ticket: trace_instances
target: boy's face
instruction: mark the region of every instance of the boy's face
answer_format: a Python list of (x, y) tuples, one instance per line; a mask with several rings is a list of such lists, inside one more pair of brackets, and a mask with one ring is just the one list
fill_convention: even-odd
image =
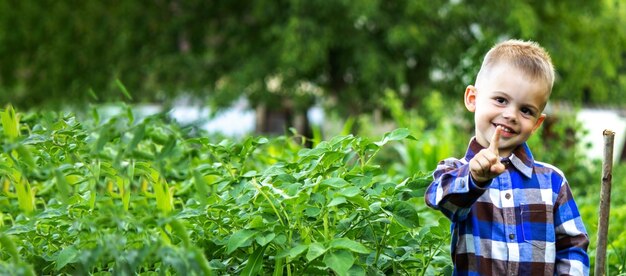
[(484, 148), (488, 147), (497, 125), (503, 126), (499, 142), (499, 155), (507, 158), (515, 148), (526, 141), (530, 136), (541, 124), (545, 118), (545, 114), (541, 114), (548, 100), (547, 85), (542, 81), (532, 80), (516, 68), (507, 64), (496, 64), (476, 83), (476, 87), (469, 85), (465, 92), (465, 105), (470, 112), (474, 112), (476, 139)]

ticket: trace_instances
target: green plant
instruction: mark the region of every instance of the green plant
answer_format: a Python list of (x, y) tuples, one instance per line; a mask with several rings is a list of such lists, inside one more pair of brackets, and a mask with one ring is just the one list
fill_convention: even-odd
[[(388, 145), (414, 139), (405, 127), (393, 130), (374, 140), (364, 137), (344, 135), (321, 141), (313, 148), (304, 148), (291, 137), (247, 137), (239, 141), (228, 140), (214, 141), (206, 135), (191, 136), (177, 125), (164, 122), (159, 115), (136, 121), (131, 111), (110, 118), (102, 118), (95, 112), (91, 118), (79, 118), (71, 114), (39, 113), (13, 117), (27, 119), (3, 125), (19, 124), (23, 132), (19, 136), (2, 134), (2, 150), (0, 154), (0, 182), (3, 186), (0, 198), (2, 220), (0, 242), (5, 250), (0, 251), (0, 271), (20, 271), (39, 274), (173, 274), (190, 275), (233, 274), (254, 275), (353, 274), (402, 274), (406, 275), (449, 274), (451, 265), (447, 253), (449, 223), (423, 206), (423, 191), (430, 177), (420, 172), (398, 172), (380, 163), (379, 154)], [(32, 201), (32, 207), (23, 204), (24, 198)]]

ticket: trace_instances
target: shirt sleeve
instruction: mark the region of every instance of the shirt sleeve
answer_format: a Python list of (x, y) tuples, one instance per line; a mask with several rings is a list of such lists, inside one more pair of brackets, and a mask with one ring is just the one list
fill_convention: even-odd
[(589, 275), (589, 258), (587, 254), (587, 248), (589, 244), (589, 238), (572, 195), (571, 190), (566, 180), (564, 180), (556, 200), (554, 208), (554, 217), (556, 240), (556, 275)]
[(483, 187), (476, 185), (470, 176), (469, 171), (469, 165), (465, 162), (454, 158), (450, 158), (440, 162), (433, 174), (433, 181), (426, 190), (425, 199), (427, 205), (432, 208), (440, 211), (452, 221), (455, 222), (466, 219), (471, 207), (476, 201), (487, 189), (491, 182), (485, 183)]

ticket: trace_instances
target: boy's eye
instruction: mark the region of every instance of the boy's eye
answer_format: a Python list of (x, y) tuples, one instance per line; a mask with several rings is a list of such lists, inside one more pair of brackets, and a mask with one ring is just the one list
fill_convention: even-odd
[(499, 98), (495, 98), (495, 101), (498, 103), (502, 104), (506, 104), (507, 100), (506, 102), (506, 99), (498, 97)]
[(528, 108), (522, 107), (524, 108), (520, 108), (522, 109), (520, 110), (523, 114), (533, 116), (534, 114), (532, 110)]

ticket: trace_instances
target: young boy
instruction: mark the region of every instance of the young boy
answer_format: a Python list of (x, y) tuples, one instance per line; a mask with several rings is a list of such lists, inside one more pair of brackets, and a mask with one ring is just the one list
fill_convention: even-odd
[(440, 211), (452, 221), (452, 238), (451, 251), (456, 275), (589, 275), (589, 259), (586, 252), (589, 240), (567, 181), (561, 171), (554, 166), (534, 160), (526, 141), (538, 128), (547, 116), (542, 113), (551, 92), (554, 80), (554, 70), (548, 53), (536, 43), (517, 40), (509, 40), (496, 45), (486, 54), (474, 86), (470, 85), (465, 89), (464, 100), (467, 109), (474, 113), (475, 135), (471, 140), (464, 158), (460, 159), (451, 158), (441, 161), (433, 174), (434, 180), (427, 189), (425, 199), (429, 206)]

